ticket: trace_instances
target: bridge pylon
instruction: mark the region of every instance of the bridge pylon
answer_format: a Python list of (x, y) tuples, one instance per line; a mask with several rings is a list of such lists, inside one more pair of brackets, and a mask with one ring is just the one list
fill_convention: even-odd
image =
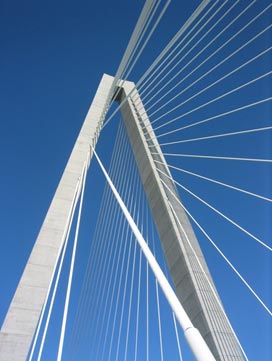
[[(204, 257), (189, 220), (184, 210), (179, 196), (169, 170), (158, 143), (134, 83), (122, 80), (117, 92), (117, 100), (121, 105), (122, 116), (154, 220), (178, 297), (194, 325), (198, 329), (217, 360), (244, 360), (243, 356), (236, 338), (228, 320), (217, 292)], [(78, 191), (78, 183), (91, 146), (95, 146), (101, 132), (106, 109), (113, 92), (114, 78), (104, 74), (75, 144), (44, 221), (9, 308), (0, 333), (0, 361), (21, 361), (26, 360), (45, 300), (54, 271), (67, 231), (67, 225)]]

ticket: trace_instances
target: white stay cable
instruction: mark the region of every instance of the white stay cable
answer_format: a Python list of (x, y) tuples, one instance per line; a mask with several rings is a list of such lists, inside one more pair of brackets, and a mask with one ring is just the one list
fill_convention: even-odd
[[(193, 172), (191, 172), (182, 168), (174, 166), (167, 164), (169, 168), (171, 168), (187, 174), (192, 175), (198, 178), (203, 179), (210, 182), (232, 189), (251, 196), (270, 202), (272, 202), (272, 199), (267, 197), (262, 196), (258, 194), (248, 191), (245, 190), (238, 187), (233, 186), (229, 184), (222, 182), (216, 180)], [(164, 164), (164, 163), (154, 159), (154, 162), (160, 164)]]
[(217, 134), (201, 137), (185, 139), (174, 141), (162, 143), (160, 143), (160, 147), (165, 146), (180, 144), (185, 143), (198, 141), (207, 140), (225, 137), (231, 136), (244, 134), (270, 130), (272, 129), (272, 126), (267, 126), (269, 127), (265, 127), (250, 129), (242, 130), (234, 132), (230, 132), (221, 134)]
[[(156, 137), (157, 138), (158, 138), (171, 134), (175, 133), (179, 131), (203, 124), (215, 119), (216, 119), (244, 110), (264, 103), (269, 102), (272, 100), (272, 96), (267, 98), (263, 99), (256, 102), (250, 103), (226, 112), (221, 113), (211, 117), (206, 118), (202, 120), (186, 125), (175, 129), (161, 134)], [(179, 117), (178, 117), (174, 119), (176, 120), (181, 118)], [(155, 137), (151, 138), (149, 139), (154, 139)]]
[[(177, 118), (168, 121), (162, 125), (155, 128), (153, 129), (156, 130), (167, 125), (172, 123), (177, 119), (179, 119), (205, 107), (223, 98), (251, 85), (258, 81), (263, 79), (272, 74), (272, 71), (269, 71), (251, 80), (244, 83), (229, 91), (224, 93), (217, 97), (212, 99), (209, 101), (181, 115)], [(153, 124), (166, 115), (167, 115), (192, 99), (197, 96), (200, 92), (187, 99), (178, 105), (172, 108), (168, 111), (154, 120), (152, 123)]]
[[(272, 160), (270, 159), (254, 158), (234, 157), (217, 156), (209, 155), (204, 155), (188, 154), (168, 153), (164, 153), (164, 156), (168, 156), (185, 157), (197, 158), (210, 159), (216, 159), (227, 160), (240, 161), (257, 162), (272, 163)], [(151, 154), (156, 155), (160, 153), (156, 153), (152, 152)]]
[(193, 325), (165, 276), (143, 237), (125, 205), (112, 182), (107, 173), (93, 147), (92, 150), (111, 189), (127, 220), (139, 244), (143, 253), (148, 261), (150, 266), (154, 273), (164, 293), (182, 328), (187, 341), (197, 361), (215, 361), (215, 359), (199, 332)]
[(77, 221), (75, 234), (74, 243), (72, 254), (70, 269), (68, 282), (66, 295), (62, 323), (60, 339), (57, 358), (57, 361), (61, 361), (62, 357), (63, 349), (64, 339), (66, 328), (67, 317), (70, 298), (71, 287), (74, 268), (75, 258), (78, 240), (79, 226), (80, 226), (82, 207), (85, 187), (87, 171), (87, 167), (89, 162), (90, 153), (88, 153), (87, 159), (84, 164), (82, 177), (81, 178), (81, 194)]
[(44, 341), (46, 336), (48, 324), (50, 319), (51, 314), (52, 306), (54, 302), (55, 295), (58, 284), (59, 277), (62, 267), (63, 260), (65, 253), (67, 245), (74, 213), (78, 198), (78, 194), (79, 182), (78, 180), (75, 190), (66, 224), (61, 243), (55, 263), (54, 268), (51, 279), (49, 285), (46, 297), (35, 335), (35, 337), (31, 349), (30, 355), (28, 361), (32, 361), (33, 356), (36, 346), (38, 337), (40, 333), (41, 324), (42, 324), (45, 312), (46, 307), (48, 302), (51, 289), (57, 268), (57, 267), (61, 253), (62, 255), (60, 262), (53, 292), (47, 316), (46, 324), (44, 330), (38, 356), (37, 361), (39, 361), (42, 353)]

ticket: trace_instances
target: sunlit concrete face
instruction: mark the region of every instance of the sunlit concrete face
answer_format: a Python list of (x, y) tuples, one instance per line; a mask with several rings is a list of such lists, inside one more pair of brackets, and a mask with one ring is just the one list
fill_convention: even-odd
[(238, 344), (224, 312), (203, 255), (189, 220), (183, 208), (177, 191), (162, 153), (143, 105), (134, 84), (126, 81), (122, 86), (122, 91), (119, 97), (120, 103), (128, 97), (127, 101), (123, 104), (121, 109), (122, 115), (132, 147), (135, 158), (161, 242), (175, 287), (177, 296), (184, 307), (193, 324), (200, 332), (217, 360), (244, 360)]
[[(176, 289), (177, 296), (185, 308), (193, 323), (199, 330), (218, 360), (243, 360), (242, 356), (232, 331), (222, 309), (205, 261), (189, 221), (179, 202), (179, 197), (173, 182), (169, 179), (170, 173), (153, 132), (149, 120), (133, 83), (129, 82), (122, 82), (122, 89), (117, 100), (120, 102), (130, 95), (121, 108), (122, 115), (133, 150), (135, 158), (153, 215), (168, 264)], [(79, 179), (90, 148), (90, 144), (95, 145), (100, 133), (101, 123), (111, 92), (111, 88), (114, 78), (104, 74), (74, 147), (39, 234), (11, 304), (0, 333), (0, 361), (25, 361), (34, 334), (51, 279), (58, 254), (60, 250), (65, 234), (65, 230)], [(145, 131), (152, 140), (145, 136)]]
[(77, 186), (85, 162), (90, 148), (90, 144), (94, 145), (99, 135), (100, 129), (100, 121), (106, 108), (111, 86), (113, 81), (112, 77), (104, 75), (102, 79), (73, 149), (64, 172), (34, 246), (14, 296), (0, 332), (0, 361), (25, 361), (46, 296), (58, 254), (65, 236), (65, 231)]

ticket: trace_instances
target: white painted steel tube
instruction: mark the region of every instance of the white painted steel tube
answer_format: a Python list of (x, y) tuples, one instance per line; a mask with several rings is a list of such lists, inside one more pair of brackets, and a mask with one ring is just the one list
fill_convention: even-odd
[(198, 329), (194, 327), (192, 327), (185, 330), (184, 333), (185, 338), (188, 344), (191, 349), (194, 356), (198, 361), (203, 361), (201, 360), (210, 361), (215, 360), (215, 359), (203, 338)]
[(205, 342), (198, 330), (194, 327), (192, 323), (164, 274), (152, 253), (134, 221), (125, 205), (107, 173), (94, 149), (92, 148), (93, 152), (104, 174), (109, 185), (113, 192), (140, 246), (154, 274), (172, 309), (184, 332), (187, 341), (197, 361), (215, 361), (215, 359)]

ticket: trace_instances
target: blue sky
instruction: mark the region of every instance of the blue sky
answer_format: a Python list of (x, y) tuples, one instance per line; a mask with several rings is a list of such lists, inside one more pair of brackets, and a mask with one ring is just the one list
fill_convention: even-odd
[[(43, 220), (73, 145), (103, 73), (115, 74), (142, 7), (144, 1), (101, 1), (94, 3), (90, 1), (48, 1), (43, 3), (30, 0), (25, 2), (3, 0), (0, 4), (0, 109), (1, 113), (0, 134), (1, 189), (0, 266), (0, 321), (3, 318)], [(269, 360), (271, 356), (271, 319), (227, 268), (200, 232), (196, 230), (226, 308), (250, 360)], [(199, 220), (224, 247), (226, 252), (264, 299), (271, 306), (271, 255), (222, 221), (186, 193), (182, 193), (182, 198)], [(257, 236), (271, 243), (271, 205), (254, 200), (228, 190), (222, 192), (219, 187), (183, 175), (182, 182), (195, 192), (234, 218)], [(168, 157), (169, 163), (271, 197), (271, 167), (254, 163), (247, 164), (228, 161), (181, 159)], [(252, 135), (245, 138), (189, 143), (179, 147), (164, 147), (162, 151), (175, 153), (214, 154), (228, 156), (271, 158), (271, 133), (262, 136)], [(131, 76), (132, 81), (137, 81), (151, 63), (200, 2), (195, 0), (190, 2), (174, 1)], [(271, 107), (254, 108), (231, 119), (231, 127), (225, 117), (218, 127), (216, 122), (185, 133), (184, 139), (237, 130), (271, 125)], [(269, 78), (254, 87), (233, 95), (222, 102), (195, 114), (188, 121), (202, 119), (272, 95)], [(239, 73), (239, 77), (230, 78), (195, 101), (195, 106), (250, 79), (271, 68), (271, 54), (264, 59)], [(248, 52), (244, 51), (227, 65), (213, 73), (203, 86), (249, 58)], [(268, 16), (250, 29), (249, 33), (240, 37), (226, 50), (226, 54), (243, 42), (243, 36), (249, 37), (270, 20)], [(248, 50), (256, 53), (271, 44), (271, 32)], [(101, 146), (101, 156), (108, 165), (108, 153), (112, 142), (110, 129), (105, 135), (107, 146)], [(223, 58), (224, 53), (212, 60), (214, 65)], [(233, 35), (238, 29), (234, 26), (231, 30)], [(180, 173), (172, 172), (176, 177), (180, 177)], [(207, 63), (206, 71), (213, 65)], [(265, 1), (259, 7), (269, 3)]]

